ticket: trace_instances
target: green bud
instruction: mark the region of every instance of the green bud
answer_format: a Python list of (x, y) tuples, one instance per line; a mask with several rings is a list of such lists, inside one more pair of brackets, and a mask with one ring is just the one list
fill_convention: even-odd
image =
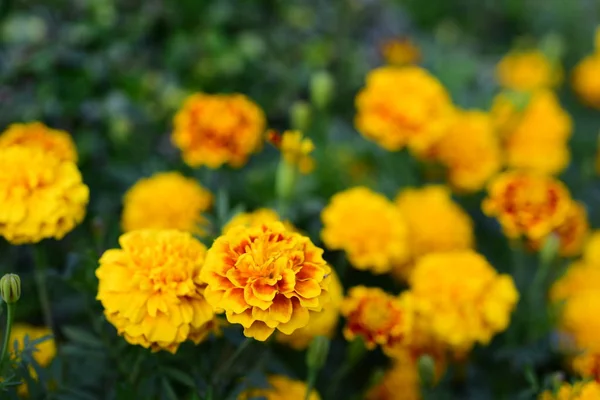
[(316, 336), (312, 341), (308, 349), (306, 358), (306, 362), (309, 369), (314, 370), (319, 370), (325, 365), (328, 355), (330, 342), (329, 339), (323, 336)]
[(434, 386), (435, 378), (435, 363), (434, 359), (430, 356), (426, 354), (422, 356), (418, 359), (418, 370), (421, 383), (422, 387), (430, 388)]
[(19, 299), (21, 295), (21, 282), (19, 276), (15, 274), (5, 274), (0, 280), (0, 295), (4, 301), (8, 304), (16, 303)]
[(323, 109), (330, 103), (333, 94), (335, 83), (331, 74), (325, 71), (320, 71), (312, 75), (310, 83), (310, 91), (311, 101), (316, 108)]
[(552, 62), (558, 64), (562, 58), (565, 52), (565, 43), (563, 38), (559, 34), (555, 33), (550, 33), (544, 37), (540, 44), (540, 48), (547, 58)]
[(290, 109), (290, 115), (291, 125), (292, 129), (301, 131), (306, 132), (309, 128), (311, 117), (311, 107), (307, 102), (299, 100), (293, 103)]
[(560, 246), (560, 239), (557, 234), (552, 233), (545, 239), (542, 247), (540, 251), (540, 260), (543, 265), (549, 265), (553, 261), (557, 254)]

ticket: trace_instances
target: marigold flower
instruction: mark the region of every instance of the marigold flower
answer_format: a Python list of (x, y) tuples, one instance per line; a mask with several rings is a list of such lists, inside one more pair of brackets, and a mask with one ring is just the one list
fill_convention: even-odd
[(374, 349), (378, 344), (385, 349), (393, 342), (403, 341), (408, 342), (412, 339), (408, 336), (412, 328), (412, 298), (407, 292), (399, 296), (393, 296), (376, 287), (369, 288), (364, 286), (357, 286), (349, 289), (347, 296), (342, 303), (341, 312), (346, 319), (346, 324), (343, 331), (345, 338), (350, 341), (360, 336), (368, 349)]
[(600, 384), (594, 381), (584, 381), (582, 382), (578, 382), (571, 384), (564, 382), (556, 393), (549, 390), (545, 391), (539, 396), (539, 400), (594, 400), (600, 398)]
[(559, 181), (547, 176), (521, 171), (510, 171), (498, 175), (488, 186), (488, 195), (482, 203), (482, 209), (486, 215), (496, 217), (501, 225), (504, 232), (509, 238), (517, 238), (523, 235), (533, 240), (538, 240), (546, 236), (566, 221), (572, 201), (567, 188)]
[(438, 340), (446, 344), (456, 351), (469, 351), (475, 343), (487, 344), (495, 334), (506, 329), (509, 323), (510, 315), (518, 300), (519, 295), (510, 276), (497, 273), (484, 257), (470, 250), (430, 254), (419, 259), (410, 279), (411, 289), (415, 309), (423, 316), (428, 325), (428, 330)]
[(367, 393), (366, 400), (422, 400), (420, 385), (421, 385), (416, 362), (410, 357), (403, 357), (402, 359), (394, 360), (392, 366), (384, 375), (381, 381)]
[(552, 88), (558, 86), (562, 80), (562, 70), (558, 64), (554, 63), (546, 57), (544, 53), (538, 50), (528, 50), (524, 51), (513, 51), (504, 56), (498, 64), (496, 70), (497, 79), (501, 86), (514, 90), (525, 91), (533, 91), (544, 88)]
[(336, 273), (331, 269), (331, 280), (329, 288), (329, 293), (331, 297), (331, 301), (323, 305), (323, 310), (319, 313), (314, 313), (305, 327), (296, 330), (290, 335), (285, 335), (279, 331), (276, 337), (277, 341), (288, 345), (295, 349), (300, 350), (306, 349), (316, 336), (325, 336), (331, 339), (334, 335), (338, 324), (340, 314), (340, 310), (344, 294), (342, 285)]
[(274, 131), (270, 131), (268, 134), (269, 141), (281, 151), (284, 161), (289, 164), (297, 167), (302, 174), (308, 174), (314, 169), (315, 161), (310, 155), (315, 149), (314, 145), (311, 139), (303, 136), (302, 132), (295, 130), (285, 131), (280, 135)]
[(409, 263), (395, 265), (393, 272), (399, 277), (406, 279), (410, 274), (414, 261), (429, 253), (468, 249), (472, 247), (474, 242), (473, 229), (473, 224), (469, 215), (457, 204), (452, 199), (449, 189), (439, 185), (431, 185), (417, 189), (404, 189), (398, 195), (395, 201), (399, 209), (407, 222), (408, 230), (407, 240), (411, 257)]
[(172, 136), (172, 141), (182, 152), (184, 161), (193, 168), (205, 165), (210, 168), (218, 168), (227, 163), (233, 167), (240, 167), (245, 164), (250, 154), (258, 150), (261, 144), (265, 125), (265, 117), (263, 111), (253, 102), (245, 96), (240, 94), (224, 95), (213, 95), (197, 93), (188, 97), (174, 119), (174, 130)]
[(13, 244), (34, 243), (46, 238), (61, 239), (83, 220), (89, 197), (88, 187), (83, 183), (81, 175), (76, 165), (71, 161), (62, 160), (38, 147), (15, 146), (0, 148), (0, 234)]
[(214, 312), (204, 298), (205, 283), (199, 278), (205, 260), (206, 248), (189, 233), (175, 230), (136, 230), (122, 235), (119, 240), (121, 248), (107, 250), (100, 259), (96, 275), (99, 280), (97, 299), (101, 301), (106, 318), (129, 343), (138, 344), (153, 351), (166, 350), (174, 354), (182, 342), (190, 340), (197, 344), (204, 339), (213, 328)]
[(583, 103), (593, 108), (600, 109), (600, 52), (597, 52), (582, 59), (575, 67), (572, 74), (572, 85), (574, 90)]
[(239, 226), (230, 230), (216, 240), (208, 252), (206, 261), (201, 277), (208, 285), (204, 296), (217, 312), (225, 311), (228, 322), (241, 324), (244, 328), (244, 335), (264, 342), (276, 329), (287, 335), (308, 324), (311, 311), (320, 312), (323, 306), (329, 298), (328, 292), (331, 269), (322, 258), (323, 250), (317, 247), (306, 237), (294, 232), (288, 231), (279, 221), (250, 228)]
[[(253, 389), (243, 392), (238, 398), (238, 400), (250, 400), (259, 398), (269, 400), (305, 400), (307, 386), (305, 382), (296, 380), (280, 375), (272, 375), (268, 377), (268, 382), (271, 388), (263, 389)], [(320, 400), (320, 397), (316, 390), (313, 390), (307, 400)]]
[(69, 161), (76, 163), (78, 158), (76, 146), (70, 134), (65, 131), (50, 128), (40, 122), (33, 122), (29, 123), (15, 123), (10, 125), (5, 131), (0, 134), (0, 148), (16, 145), (20, 145), (30, 147), (38, 147), (42, 149), (47, 153), (51, 153), (62, 160)]
[[(571, 257), (580, 254), (589, 233), (589, 224), (587, 218), (587, 212), (584, 205), (580, 202), (572, 201), (568, 213), (563, 223), (556, 227), (552, 234), (557, 235), (560, 243), (559, 254), (564, 257)], [(530, 241), (530, 244), (533, 249), (538, 250), (542, 248), (544, 244), (545, 238), (537, 241)]]
[(355, 124), (360, 133), (368, 139), (372, 140), (385, 149), (391, 151), (396, 151), (408, 146), (418, 154), (426, 153), (431, 145), (444, 134), (454, 113), (454, 109), (448, 94), (439, 81), (422, 68), (414, 66), (400, 67), (382, 67), (371, 71), (367, 77), (366, 86), (358, 94), (356, 98), (357, 114), (355, 120)]
[(420, 61), (421, 57), (420, 49), (416, 46), (414, 42), (407, 38), (401, 39), (391, 39), (384, 42), (381, 47), (381, 52), (387, 64), (399, 66), (414, 64)]
[(502, 163), (500, 144), (490, 118), (487, 114), (480, 111), (464, 111), (457, 113), (456, 118), (449, 128), (447, 132), (436, 144), (433, 151), (435, 159), (447, 168), (448, 181), (456, 190), (464, 192), (473, 192), (482, 189), (489, 178), (500, 170)]
[(212, 194), (195, 180), (184, 176), (177, 172), (165, 172), (155, 174), (151, 177), (138, 180), (127, 192), (124, 197), (124, 206), (122, 218), (122, 227), (125, 232), (140, 229), (175, 229), (189, 232), (200, 235), (205, 235), (208, 220), (201, 214), (209, 209), (213, 201)]
[(522, 111), (506, 94), (499, 94), (494, 100), (491, 113), (497, 128), (501, 135), (507, 165), (512, 168), (527, 169), (549, 174), (557, 174), (566, 168), (570, 159), (569, 149), (567, 143), (572, 132), (572, 122), (570, 116), (561, 107), (557, 97), (554, 93), (548, 90), (542, 90), (531, 94), (528, 103)]
[(592, 232), (585, 244), (583, 252), (583, 257), (586, 262), (600, 266), (600, 230), (595, 230), (597, 231)]
[(389, 272), (392, 266), (406, 261), (408, 257), (407, 236), (407, 227), (404, 217), (396, 206), (381, 194), (376, 193), (365, 187), (356, 187), (338, 193), (332, 197), (329, 204), (322, 210), (321, 217), (323, 224), (321, 237), (325, 245), (332, 250), (344, 250), (349, 260), (355, 268), (362, 270), (370, 270), (374, 273), (379, 274)]
[(274, 222), (282, 222), (285, 228), (291, 231), (298, 231), (289, 221), (281, 221), (279, 214), (274, 210), (267, 208), (261, 208), (250, 212), (243, 212), (235, 215), (222, 227), (222, 233), (225, 234), (233, 228), (239, 226), (243, 226), (247, 228), (254, 227)]

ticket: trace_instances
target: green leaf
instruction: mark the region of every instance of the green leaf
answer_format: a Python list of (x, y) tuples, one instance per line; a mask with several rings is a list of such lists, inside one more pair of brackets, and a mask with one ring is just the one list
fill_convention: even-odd
[(104, 347), (102, 341), (98, 338), (92, 334), (79, 328), (73, 327), (63, 327), (62, 330), (63, 333), (69, 340), (89, 346), (89, 347), (100, 348)]
[(170, 378), (186, 386), (191, 388), (195, 388), (196, 384), (191, 376), (181, 371), (174, 368), (162, 368), (161, 371)]
[(176, 393), (168, 380), (169, 379), (164, 378), (162, 379), (163, 393), (168, 400), (178, 400), (178, 397)]

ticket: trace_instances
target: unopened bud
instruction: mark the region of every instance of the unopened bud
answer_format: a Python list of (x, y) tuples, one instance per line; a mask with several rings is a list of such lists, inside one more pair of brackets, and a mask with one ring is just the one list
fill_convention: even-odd
[(314, 106), (320, 109), (324, 109), (328, 105), (331, 100), (333, 93), (335, 84), (333, 78), (330, 73), (325, 71), (321, 71), (316, 73), (312, 75), (310, 83), (310, 90), (311, 100)]
[(543, 265), (549, 265), (555, 258), (558, 253), (560, 246), (560, 239), (558, 235), (554, 233), (552, 233), (544, 239), (544, 242), (540, 252), (540, 260)]
[(19, 299), (21, 295), (21, 282), (19, 276), (15, 274), (5, 274), (0, 280), (0, 295), (4, 301), (8, 304), (16, 303)]
[(311, 110), (310, 106), (307, 102), (303, 101), (297, 101), (292, 104), (290, 109), (290, 113), (291, 127), (295, 130), (299, 130), (304, 132), (308, 131), (310, 123), (311, 115)]
[(329, 351), (329, 338), (322, 336), (316, 336), (312, 341), (308, 349), (307, 354), (306, 362), (309, 369), (315, 370), (319, 370), (325, 365)]
[(430, 356), (426, 354), (422, 356), (418, 359), (418, 370), (421, 383), (422, 387), (430, 388), (434, 386), (435, 380), (435, 363), (434, 359)]

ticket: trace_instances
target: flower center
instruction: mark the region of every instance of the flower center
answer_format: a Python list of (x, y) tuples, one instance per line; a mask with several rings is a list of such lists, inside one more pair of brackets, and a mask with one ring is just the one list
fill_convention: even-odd
[(387, 301), (379, 300), (373, 300), (366, 303), (362, 311), (362, 316), (363, 322), (370, 330), (377, 331), (381, 330), (390, 325), (390, 321), (392, 314), (390, 310), (389, 305)]

